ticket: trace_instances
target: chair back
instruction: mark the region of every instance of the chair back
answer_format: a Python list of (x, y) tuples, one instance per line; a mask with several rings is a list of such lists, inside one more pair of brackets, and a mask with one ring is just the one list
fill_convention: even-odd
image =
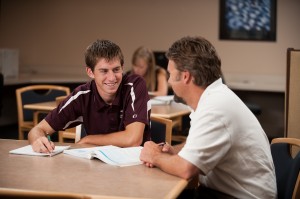
[(0, 73), (0, 118), (2, 114), (3, 101), (3, 97), (4, 83), (4, 78), (2, 73)]
[(151, 116), (151, 126), (150, 124), (151, 132), (151, 140), (156, 143), (167, 142), (171, 144), (172, 130), (172, 120), (171, 120), (164, 118), (159, 117)]
[(64, 96), (59, 96), (55, 98), (56, 104), (57, 105), (58, 105), (68, 96), (66, 95), (62, 95)]
[[(55, 101), (56, 97), (64, 95), (69, 95), (70, 93), (70, 89), (69, 87), (54, 85), (30, 85), (32, 86), (28, 86), (17, 89), (16, 90), (17, 107), (18, 111), (18, 121), (19, 129), (24, 126), (26, 122), (32, 122), (33, 120), (33, 112), (34, 111), (25, 109), (22, 107), (26, 104), (42, 102), (51, 101)], [(19, 131), (19, 139), (23, 139), (23, 135), (21, 135), (20, 130)], [(29, 127), (28, 124), (27, 127)]]
[(50, 85), (33, 85), (31, 86), (27, 86), (22, 88), (16, 89), (16, 93), (18, 110), (18, 117), (20, 121), (32, 121), (33, 117), (33, 113), (32, 110), (28, 110), (22, 108), (26, 104), (42, 102), (51, 101), (55, 101), (55, 98), (59, 96), (65, 95), (69, 95), (70, 93), (70, 88), (62, 86)]
[(276, 176), (278, 196), (278, 199), (283, 199), (300, 198), (300, 193), (299, 195), (300, 187), (300, 177), (299, 173), (300, 165), (300, 152), (293, 158), (292, 151), (292, 146), (296, 147), (300, 147), (300, 139), (292, 138), (276, 138), (272, 140), (271, 147), (271, 151), (274, 163)]

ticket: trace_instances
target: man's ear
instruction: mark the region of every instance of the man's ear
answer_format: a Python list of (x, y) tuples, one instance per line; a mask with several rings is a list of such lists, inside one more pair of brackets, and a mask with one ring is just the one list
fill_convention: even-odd
[(93, 72), (90, 67), (86, 67), (86, 72), (89, 77), (93, 79), (94, 79), (94, 76)]
[(192, 81), (193, 78), (191, 74), (189, 73), (191, 72), (185, 71), (183, 73), (183, 77), (184, 83), (188, 84), (191, 80)]

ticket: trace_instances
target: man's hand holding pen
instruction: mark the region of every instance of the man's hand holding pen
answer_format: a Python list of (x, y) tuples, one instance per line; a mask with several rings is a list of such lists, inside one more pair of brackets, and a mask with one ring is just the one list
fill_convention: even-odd
[(46, 134), (48, 135), (42, 136), (38, 138), (32, 143), (32, 147), (35, 152), (44, 153), (52, 153), (55, 147), (54, 143), (51, 141), (50, 136), (50, 135)]
[(51, 137), (48, 133), (47, 136), (47, 138), (49, 142), (50, 148), (46, 146), (48, 150), (49, 153), (52, 153), (54, 149), (54, 147), (55, 147), (53, 142), (51, 141)]
[(143, 148), (141, 152), (140, 158), (147, 167), (154, 167), (153, 161), (159, 154), (164, 153), (168, 153), (173, 154), (173, 151), (171, 145), (168, 145), (170, 144), (164, 142), (162, 143), (157, 144), (151, 141), (149, 141), (145, 143)]
[(169, 143), (165, 142), (164, 144), (161, 144), (162, 148), (161, 151), (165, 153), (174, 154), (175, 154), (175, 152), (173, 148)]

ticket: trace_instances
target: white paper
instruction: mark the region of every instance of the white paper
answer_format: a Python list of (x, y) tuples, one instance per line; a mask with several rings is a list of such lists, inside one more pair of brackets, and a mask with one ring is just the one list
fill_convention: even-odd
[(55, 148), (53, 152), (51, 153), (42, 153), (34, 152), (31, 145), (28, 145), (26, 146), (9, 151), (9, 153), (14, 154), (22, 155), (39, 156), (53, 156), (64, 151), (64, 150), (69, 148), (71, 146), (55, 146)]
[(174, 99), (174, 95), (169, 95), (167, 96), (158, 96), (154, 97), (151, 99), (150, 100), (151, 105), (166, 105), (170, 104), (173, 100)]
[(152, 99), (154, 99), (164, 101), (172, 101), (174, 99), (174, 95), (169, 95), (165, 96), (157, 96)]

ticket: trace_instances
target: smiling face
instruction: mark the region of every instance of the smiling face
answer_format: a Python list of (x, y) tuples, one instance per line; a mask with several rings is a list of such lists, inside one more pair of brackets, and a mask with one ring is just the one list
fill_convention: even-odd
[(107, 104), (111, 104), (114, 99), (115, 99), (116, 93), (121, 83), (122, 79), (123, 72), (123, 68), (121, 65), (120, 60), (116, 59), (110, 60), (112, 61), (107, 61), (106, 59), (102, 58), (101, 60), (100, 58), (95, 67), (93, 72), (90, 68), (86, 68), (88, 76), (94, 79), (97, 87), (98, 93)]

